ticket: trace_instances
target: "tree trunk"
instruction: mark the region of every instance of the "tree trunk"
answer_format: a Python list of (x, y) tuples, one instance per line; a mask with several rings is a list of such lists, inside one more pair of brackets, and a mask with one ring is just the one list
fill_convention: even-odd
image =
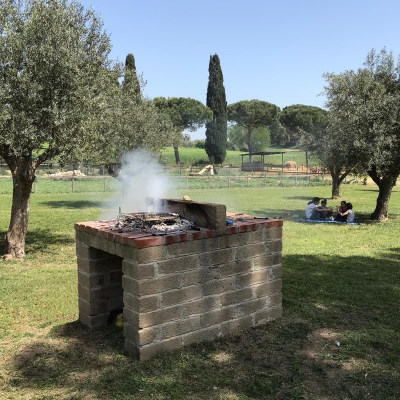
[(306, 165), (307, 169), (309, 166), (309, 150), (307, 149), (305, 151)]
[(248, 142), (249, 154), (249, 158), (250, 164), (252, 161), (252, 155), (253, 151), (252, 140), (252, 131), (251, 127), (248, 127)]
[(340, 188), (341, 184), (345, 178), (349, 173), (348, 171), (347, 171), (342, 174), (340, 168), (338, 171), (334, 168), (330, 168), (330, 172), (332, 179), (332, 199), (340, 198), (341, 197), (340, 192)]
[(13, 195), (10, 224), (5, 240), (5, 258), (22, 258), (25, 254), (25, 241), (28, 225), (28, 221), (30, 205), (30, 196), (32, 187), (35, 177), (35, 172), (30, 159), (19, 158), (15, 160), (15, 164), (9, 168), (12, 170), (13, 188)]
[(398, 173), (393, 176), (389, 176), (379, 177), (377, 173), (375, 167), (370, 171), (368, 171), (368, 174), (377, 185), (378, 185), (379, 191), (378, 197), (376, 202), (376, 206), (374, 211), (370, 217), (373, 220), (384, 220), (388, 219), (388, 212), (389, 202), (391, 195), (392, 189), (396, 182), (398, 175)]
[(180, 165), (180, 159), (178, 145), (173, 144), (175, 145), (173, 145), (175, 156), (176, 165)]

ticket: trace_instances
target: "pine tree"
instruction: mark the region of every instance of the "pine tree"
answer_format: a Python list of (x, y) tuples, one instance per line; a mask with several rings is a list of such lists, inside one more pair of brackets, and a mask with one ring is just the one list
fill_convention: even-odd
[(206, 124), (206, 135), (205, 148), (211, 162), (219, 164), (223, 162), (226, 156), (227, 138), (227, 107), (225, 91), (223, 83), (223, 76), (220, 64), (220, 60), (217, 54), (210, 56), (209, 71), (209, 79), (207, 91), (207, 100), (206, 105), (213, 111), (213, 119)]
[(139, 100), (141, 97), (141, 93), (139, 79), (138, 79), (136, 70), (135, 61), (133, 54), (131, 54), (131, 53), (127, 55), (125, 63), (124, 76), (123, 86), (126, 88), (129, 88), (129, 90), (132, 90), (135, 95)]

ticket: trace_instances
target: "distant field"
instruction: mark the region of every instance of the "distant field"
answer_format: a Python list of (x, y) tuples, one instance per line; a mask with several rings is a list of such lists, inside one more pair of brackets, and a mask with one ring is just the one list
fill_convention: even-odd
[[(194, 148), (187, 148), (181, 147), (179, 150), (181, 163), (188, 165), (196, 164), (202, 162), (208, 163), (208, 157), (204, 149)], [(291, 149), (273, 148), (269, 148), (265, 151), (288, 151), (284, 156), (284, 162), (289, 161), (295, 161), (300, 166), (306, 164), (305, 159), (305, 152), (293, 151)], [(241, 166), (241, 155), (245, 152), (237, 151), (229, 151), (228, 149), (224, 165), (230, 165)], [(175, 165), (175, 159), (173, 147), (168, 147), (162, 150), (162, 160), (168, 165)], [(280, 154), (265, 157), (265, 163), (272, 164), (281, 164), (282, 158)], [(310, 165), (318, 165), (318, 160), (312, 157), (310, 161)]]

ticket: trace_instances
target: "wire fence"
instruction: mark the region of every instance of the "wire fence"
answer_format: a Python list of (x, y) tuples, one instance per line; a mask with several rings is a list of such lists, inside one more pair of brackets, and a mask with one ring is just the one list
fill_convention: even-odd
[[(297, 175), (290, 176), (286, 175), (278, 176), (257, 175), (239, 176), (217, 176), (167, 176), (171, 187), (178, 189), (211, 189), (234, 188), (257, 188), (273, 186), (313, 186), (330, 185), (332, 181), (325, 176)], [(34, 183), (32, 189), (33, 194), (39, 193), (43, 194), (101, 192), (117, 192), (121, 191), (121, 183), (117, 180), (111, 177), (96, 176), (98, 177), (80, 177), (69, 179), (37, 178)], [(11, 194), (13, 187), (11, 178), (7, 177), (0, 178), (0, 194)]]

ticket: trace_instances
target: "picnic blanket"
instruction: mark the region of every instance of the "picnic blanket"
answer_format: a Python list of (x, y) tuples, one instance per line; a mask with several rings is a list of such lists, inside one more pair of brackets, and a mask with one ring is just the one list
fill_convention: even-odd
[(337, 221), (333, 220), (317, 220), (302, 218), (304, 219), (297, 219), (296, 222), (316, 223), (324, 223), (348, 225), (362, 225), (362, 224), (358, 222), (354, 222), (350, 223)]

